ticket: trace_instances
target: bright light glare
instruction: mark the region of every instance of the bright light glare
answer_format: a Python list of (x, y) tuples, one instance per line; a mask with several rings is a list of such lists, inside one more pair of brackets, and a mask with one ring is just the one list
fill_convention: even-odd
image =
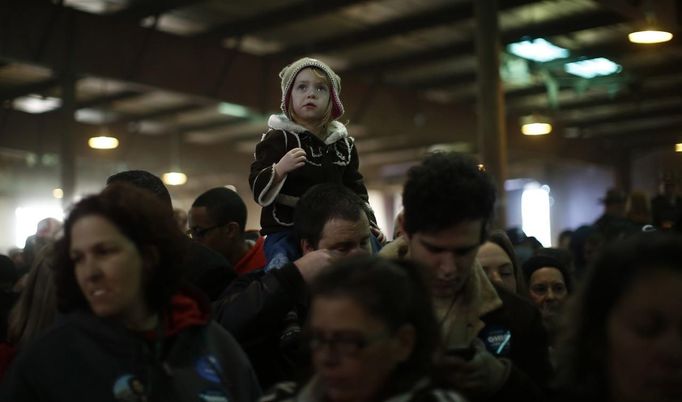
[(388, 225), (387, 216), (383, 194), (381, 191), (373, 190), (368, 191), (369, 202), (375, 214), (377, 224), (383, 233), (388, 233)]
[(551, 124), (547, 123), (530, 123), (528, 124), (524, 124), (521, 129), (523, 134), (532, 136), (537, 135), (544, 135), (549, 134), (552, 130)]
[(605, 58), (594, 58), (565, 64), (564, 68), (566, 72), (588, 79), (600, 76), (604, 76), (614, 74), (620, 72), (623, 67)]
[(54, 198), (58, 199), (62, 199), (64, 195), (63, 190), (60, 188), (56, 188), (52, 190), (52, 194)]
[(52, 97), (47, 97), (32, 94), (16, 98), (13, 102), (13, 107), (18, 110), (24, 111), (24, 112), (37, 114), (47, 112), (56, 109), (61, 106), (61, 99)]
[(565, 58), (569, 56), (569, 52), (567, 49), (559, 47), (541, 38), (533, 40), (528, 40), (510, 44), (507, 49), (511, 53), (523, 58), (539, 62), (545, 62), (561, 58)]
[(677, 143), (675, 146), (675, 152), (682, 152), (682, 143)]
[(93, 137), (89, 138), (88, 143), (89, 146), (94, 149), (114, 149), (118, 147), (119, 143), (118, 139), (114, 137), (104, 136)]
[(540, 183), (535, 182), (526, 185), (522, 194), (522, 226), (524, 233), (528, 236), (533, 236), (545, 247), (551, 247), (550, 209), (549, 186), (540, 186)]
[(38, 223), (45, 218), (51, 217), (63, 221), (64, 215), (62, 208), (56, 206), (42, 205), (33, 205), (35, 206), (20, 207), (16, 208), (15, 213), (16, 220), (15, 223), (15, 243), (16, 247), (23, 248), (25, 244), (27, 237), (36, 233)]
[(628, 35), (630, 42), (641, 44), (652, 44), (665, 42), (669, 41), (673, 38), (673, 34), (669, 32), (656, 30), (646, 30), (642, 31), (633, 32)]
[(176, 186), (185, 184), (187, 181), (187, 177), (184, 173), (180, 172), (169, 172), (163, 174), (162, 178), (164, 183), (168, 185)]
[(238, 117), (247, 117), (250, 115), (250, 111), (246, 107), (236, 104), (225, 102), (219, 104), (218, 110), (222, 114)]

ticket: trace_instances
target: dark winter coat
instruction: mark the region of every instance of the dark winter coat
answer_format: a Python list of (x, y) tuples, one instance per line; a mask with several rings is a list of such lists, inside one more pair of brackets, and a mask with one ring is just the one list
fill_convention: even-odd
[(266, 390), (277, 382), (289, 380), (299, 381), (307, 375), (309, 370), (309, 357), (308, 348), (303, 343), (302, 330), (309, 306), (309, 296), (307, 286), (299, 271), (292, 262), (280, 268), (271, 270), (266, 273), (262, 271), (252, 272), (236, 279), (222, 296), (220, 301), (213, 303), (216, 320), (235, 337), (249, 357), (263, 389)]
[(98, 317), (89, 312), (77, 312), (70, 315), (62, 322), (20, 354), (12, 366), (0, 390), (0, 400), (17, 402), (30, 401), (53, 402), (162, 401), (166, 402), (203, 401), (233, 401), (252, 402), (260, 396), (260, 389), (246, 356), (231, 336), (217, 324), (209, 321), (206, 312), (196, 313), (191, 306), (193, 301), (196, 310), (197, 303), (188, 298), (181, 299), (173, 298), (173, 318), (166, 320), (168, 330), (143, 333), (131, 332), (115, 321)]
[[(263, 207), (261, 214), (261, 233), (265, 235), (278, 232), (293, 225), (293, 216), (297, 200), (312, 186), (322, 183), (336, 183), (344, 185), (358, 195), (367, 203), (368, 196), (359, 167), (358, 155), (353, 138), (349, 136), (344, 125), (335, 121), (330, 123), (327, 136), (324, 141), (302, 127), (292, 122), (282, 115), (272, 115), (268, 123), (270, 129), (263, 136), (256, 149), (250, 171), (249, 181), (255, 201)], [(274, 166), (286, 153), (295, 148), (305, 149), (307, 161), (305, 165), (287, 174), (281, 182), (274, 184)], [(375, 222), (374, 217), (370, 215), (370, 221)]]

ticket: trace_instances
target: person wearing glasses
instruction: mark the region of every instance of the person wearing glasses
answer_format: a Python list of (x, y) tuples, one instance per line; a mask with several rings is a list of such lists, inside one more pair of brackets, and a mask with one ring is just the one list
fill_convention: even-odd
[(247, 217), (247, 211), (246, 206), (240, 196), (234, 191), (225, 187), (217, 187), (209, 190), (200, 195), (194, 202), (189, 212), (189, 234), (191, 238), (203, 244), (224, 256), (233, 266), (239, 276), (249, 272), (263, 268), (266, 262), (263, 248), (264, 238), (260, 236), (254, 241), (245, 239), (245, 228)]
[(389, 260), (374, 256), (357, 256), (335, 263), (316, 278), (311, 285), (311, 302), (310, 319), (306, 337), (312, 357), (314, 372), (308, 383), (280, 383), (260, 401), (346, 402), (387, 401), (462, 401), (462, 397), (454, 391), (438, 388), (431, 377), (434, 372), (433, 357), (439, 344), (439, 327), (434, 315), (430, 296), (419, 269), (414, 262)]
[[(188, 241), (188, 250), (182, 263), (189, 282), (206, 294), (210, 301), (216, 301), (228, 285), (236, 278), (237, 274), (231, 264), (222, 255), (197, 241)], [(166, 210), (169, 216), (174, 216), (171, 197), (169, 191), (159, 177), (147, 171), (141, 170), (127, 170), (115, 174), (109, 177), (106, 182), (107, 186), (117, 183), (126, 183), (149, 192), (162, 202), (162, 210)]]

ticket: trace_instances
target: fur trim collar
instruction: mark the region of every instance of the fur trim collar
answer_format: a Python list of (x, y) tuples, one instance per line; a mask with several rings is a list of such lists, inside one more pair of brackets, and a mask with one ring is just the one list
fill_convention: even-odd
[[(290, 120), (283, 114), (272, 114), (268, 120), (268, 127), (272, 129), (289, 131), (297, 134), (301, 134), (309, 130)], [(341, 123), (333, 119), (328, 126), (327, 131), (327, 135), (324, 142), (329, 145), (341, 139), (349, 137), (348, 136), (347, 128)]]

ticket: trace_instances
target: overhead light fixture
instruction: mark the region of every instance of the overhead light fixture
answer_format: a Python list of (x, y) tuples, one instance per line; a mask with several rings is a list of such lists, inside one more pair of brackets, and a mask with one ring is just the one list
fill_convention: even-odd
[(507, 48), (509, 52), (522, 58), (539, 62), (546, 62), (557, 59), (568, 57), (570, 53), (569, 50), (555, 45), (548, 41), (542, 38), (538, 38), (533, 40), (527, 40), (513, 43), (508, 45)]
[(675, 152), (682, 152), (682, 143), (678, 143), (676, 144), (675, 145)]
[(585, 60), (567, 63), (564, 66), (566, 72), (578, 76), (589, 79), (594, 77), (611, 75), (622, 71), (622, 66), (606, 58), (594, 58)]
[(187, 177), (185, 173), (179, 172), (167, 172), (162, 175), (162, 179), (165, 184), (173, 186), (177, 186), (185, 184), (187, 181)]
[(225, 102), (221, 102), (218, 107), (219, 113), (231, 116), (244, 118), (248, 117), (252, 114), (249, 109), (243, 106), (236, 104)]
[(525, 135), (532, 136), (536, 136), (549, 134), (552, 130), (551, 120), (547, 117), (536, 114), (532, 114), (530, 115), (521, 117), (520, 121), (521, 125), (521, 132)]
[(89, 138), (88, 143), (89, 146), (94, 149), (108, 150), (117, 148), (119, 144), (119, 140), (115, 137), (106, 135), (102, 135), (98, 136)]
[(660, 25), (657, 20), (653, 5), (654, 6), (653, 2), (647, 2), (642, 6), (644, 7), (645, 21), (643, 25), (643, 29), (631, 32), (628, 36), (629, 42), (640, 44), (652, 44), (661, 43), (669, 41), (673, 38), (673, 34), (671, 32), (660, 29)]
[(52, 190), (52, 194), (54, 198), (58, 199), (62, 199), (64, 195), (63, 190), (60, 188), (56, 188)]
[(162, 175), (162, 179), (165, 184), (173, 186), (179, 186), (184, 184), (188, 181), (187, 175), (183, 173), (180, 167), (180, 150), (182, 133), (178, 132), (174, 132), (169, 135), (171, 143), (170, 144), (170, 167), (168, 172)]
[(42, 96), (34, 94), (31, 94), (14, 99), (13, 104), (14, 109), (34, 114), (39, 114), (54, 110), (61, 106), (61, 99), (53, 97)]
[(673, 38), (673, 34), (669, 32), (660, 30), (650, 29), (645, 30), (637, 31), (628, 34), (628, 38), (630, 42), (640, 44), (652, 44), (661, 43), (669, 41)]

